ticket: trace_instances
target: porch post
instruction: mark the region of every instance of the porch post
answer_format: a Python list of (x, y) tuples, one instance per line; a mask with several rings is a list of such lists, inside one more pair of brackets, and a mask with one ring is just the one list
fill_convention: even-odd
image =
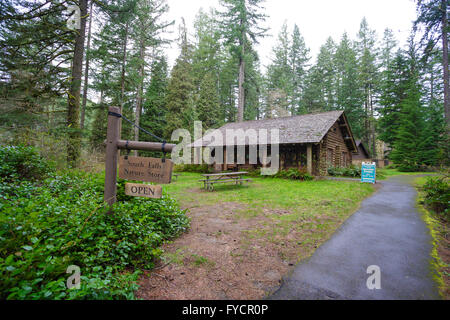
[(312, 175), (312, 144), (307, 144), (307, 170), (308, 174)]
[(223, 164), (222, 171), (226, 171), (227, 169), (227, 159), (226, 146), (222, 146), (223, 150)]

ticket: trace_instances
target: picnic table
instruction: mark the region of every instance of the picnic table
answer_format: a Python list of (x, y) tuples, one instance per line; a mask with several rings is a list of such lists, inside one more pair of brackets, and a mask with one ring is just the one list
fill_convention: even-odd
[(243, 174), (244, 175), (249, 173), (244, 171), (237, 172), (227, 172), (208, 174), (202, 174), (202, 176), (206, 178), (199, 181), (204, 183), (204, 187), (206, 190), (213, 191), (214, 189), (214, 184), (221, 183), (227, 183), (238, 184), (242, 185), (244, 181), (245, 182), (249, 182), (252, 180), (247, 178), (243, 178)]

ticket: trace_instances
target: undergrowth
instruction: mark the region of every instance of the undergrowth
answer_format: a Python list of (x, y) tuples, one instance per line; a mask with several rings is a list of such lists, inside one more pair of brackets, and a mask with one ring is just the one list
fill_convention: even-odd
[[(90, 174), (75, 170), (59, 172), (39, 156), (34, 148), (21, 146), (0, 146), (0, 278), (0, 299), (133, 299), (139, 270), (152, 268), (155, 260), (161, 253), (159, 246), (164, 240), (174, 237), (187, 229), (190, 222), (175, 200), (165, 195), (160, 199), (147, 199), (127, 197), (123, 193), (124, 180), (118, 180), (118, 201), (111, 210), (103, 203), (104, 174)], [(70, 265), (79, 266), (81, 273), (80, 289), (67, 289), (67, 279), (71, 274), (65, 273)]]

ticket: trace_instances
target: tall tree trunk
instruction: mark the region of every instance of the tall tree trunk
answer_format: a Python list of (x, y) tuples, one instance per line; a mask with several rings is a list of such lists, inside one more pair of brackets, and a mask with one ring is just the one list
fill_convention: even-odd
[(442, 16), (442, 34), (443, 56), (443, 63), (444, 85), (444, 103), (445, 115), (447, 126), (447, 133), (450, 134), (450, 99), (449, 76), (449, 70), (448, 47), (448, 39), (447, 30), (448, 26), (447, 13), (447, 0), (442, 0), (441, 4)]
[(243, 85), (245, 78), (245, 68), (244, 53), (244, 49), (242, 46), (242, 56), (240, 57), (239, 72), (238, 94), (238, 109), (237, 122), (241, 122), (243, 121), (244, 109), (245, 93)]
[[(135, 115), (135, 122), (134, 135), (135, 141), (139, 141), (139, 130), (137, 126), (141, 125), (140, 124), (140, 117), (142, 108), (143, 94), (144, 71), (145, 65), (145, 52), (144, 35), (141, 35), (140, 48), (140, 55), (139, 78), (139, 82), (137, 90), (136, 106)], [(137, 150), (134, 150), (134, 155), (137, 156), (138, 154)]]
[(364, 112), (365, 110), (364, 119), (364, 129), (363, 140), (366, 146), (369, 146), (369, 152), (370, 150), (370, 140), (369, 135), (370, 137), (369, 130), (369, 105), (369, 101), (367, 85), (366, 83), (365, 93)]
[(377, 158), (376, 147), (375, 127), (374, 109), (373, 104), (373, 99), (372, 92), (369, 88), (370, 104), (370, 130), (372, 146), (372, 151), (373, 157)]
[(93, 2), (94, 1), (91, 1), (89, 13), (88, 37), (87, 40), (86, 53), (85, 72), (84, 77), (83, 96), (82, 101), (81, 114), (80, 129), (84, 129), (85, 118), (85, 114), (87, 101), (88, 81), (89, 71), (89, 57), (88, 53), (90, 49), (92, 20), (93, 18), (92, 14)]
[[(120, 85), (121, 89), (120, 98), (120, 114), (124, 113), (123, 112), (123, 110), (125, 95), (125, 79), (126, 69), (127, 49), (128, 31), (129, 27), (128, 22), (127, 20), (125, 27), (125, 32), (123, 44), (123, 54), (122, 58), (121, 75), (121, 81)], [(120, 119), (119, 124), (119, 140), (121, 137), (122, 119)]]
[(74, 54), (72, 62), (72, 67), (71, 80), (68, 95), (68, 101), (67, 124), (69, 128), (67, 150), (67, 157), (68, 165), (72, 167), (77, 167), (81, 151), (81, 136), (79, 119), (80, 115), (80, 97), (84, 49), (87, 8), (88, 0), (79, 0), (80, 16), (80, 29), (76, 31)]

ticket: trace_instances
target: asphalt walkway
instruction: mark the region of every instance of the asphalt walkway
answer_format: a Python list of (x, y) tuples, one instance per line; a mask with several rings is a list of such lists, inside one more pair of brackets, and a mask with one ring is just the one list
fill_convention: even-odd
[[(431, 236), (415, 205), (416, 191), (412, 184), (414, 176), (396, 176), (382, 182), (382, 187), (373, 195), (363, 201), (360, 209), (345, 222), (328, 241), (318, 248), (311, 258), (299, 264), (290, 276), (284, 279), (282, 286), (270, 299), (423, 299), (439, 299), (437, 285), (433, 280), (430, 266)], [(366, 282), (371, 275), (367, 273), (367, 268), (373, 264), (380, 268), (380, 279), (381, 289), (368, 289)]]

